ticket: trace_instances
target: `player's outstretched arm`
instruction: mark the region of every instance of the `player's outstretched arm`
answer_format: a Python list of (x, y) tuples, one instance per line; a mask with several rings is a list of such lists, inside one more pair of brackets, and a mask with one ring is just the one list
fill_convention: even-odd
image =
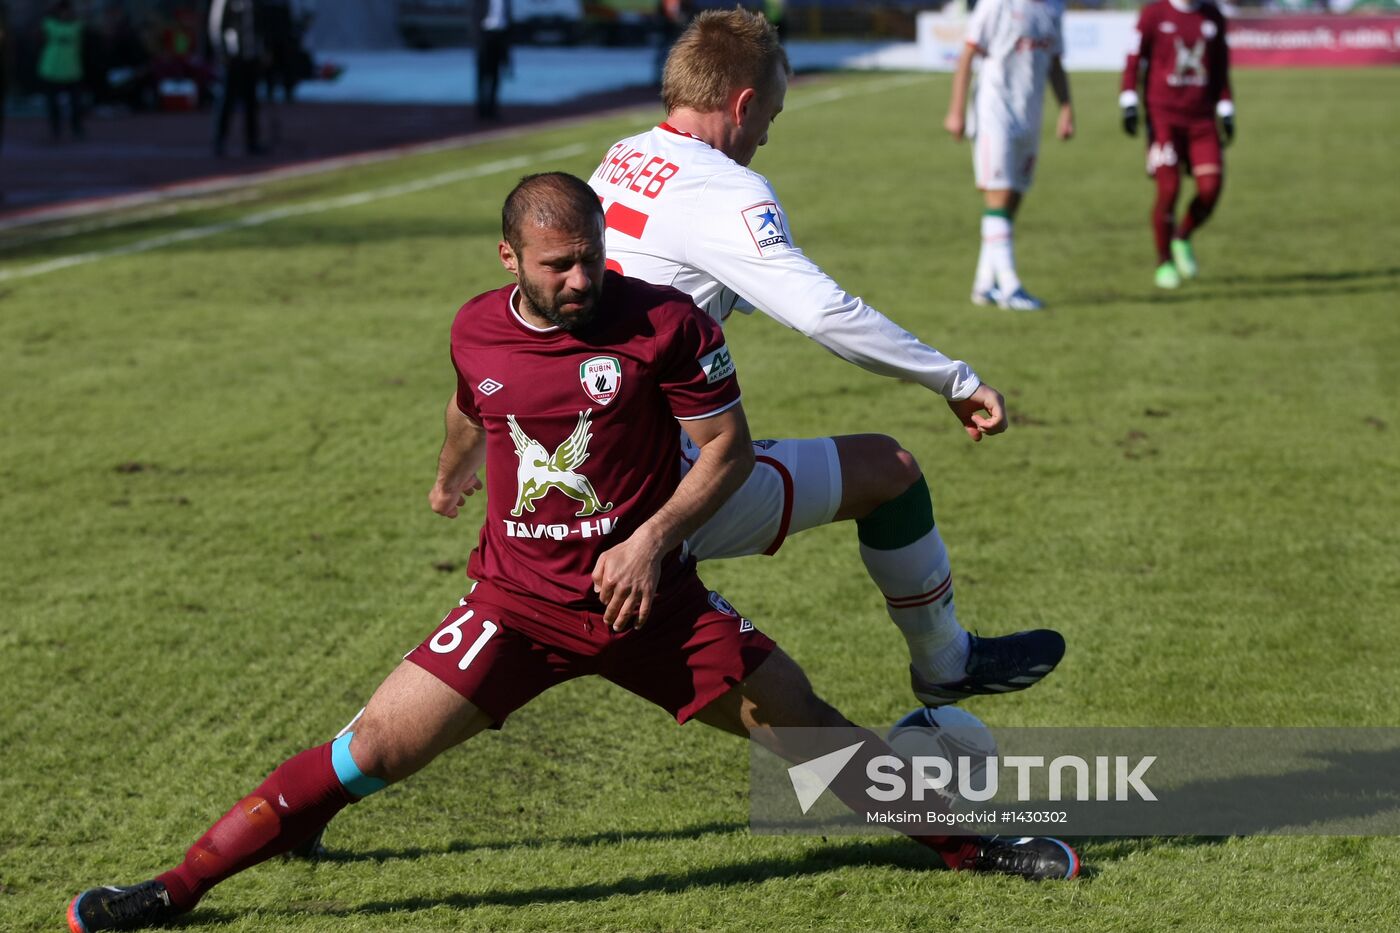
[(485, 430), (459, 409), (455, 395), (448, 402), (445, 414), (446, 435), (440, 456), (436, 481), (429, 494), (429, 504), (433, 511), (447, 518), (455, 518), (466, 497), (483, 487), (477, 473), (485, 459)]
[(949, 407), (962, 423), (965, 430), (974, 442), (980, 441), (983, 436), (1003, 433), (1009, 425), (1005, 409), (1003, 396), (991, 386), (984, 383), (967, 399), (948, 402)]
[(700, 450), (700, 456), (667, 502), (625, 541), (601, 554), (593, 572), (594, 587), (605, 606), (604, 619), (616, 632), (646, 623), (659, 578), (661, 559), (697, 530), (744, 482), (755, 464), (748, 424), (741, 405), (737, 403), (715, 416), (684, 422), (686, 432)]
[(924, 386), (950, 400), (968, 399), (981, 383), (975, 372), (965, 362), (947, 357), (857, 297), (848, 293), (800, 250), (792, 249), (763, 258), (736, 251), (715, 255), (722, 281), (750, 304), (786, 326), (804, 334), (835, 355), (877, 375), (905, 379)]

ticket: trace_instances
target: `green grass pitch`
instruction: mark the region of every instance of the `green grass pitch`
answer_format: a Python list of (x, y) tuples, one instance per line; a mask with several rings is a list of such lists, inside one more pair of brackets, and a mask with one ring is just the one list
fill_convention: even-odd
[[(1197, 239), (1203, 279), (1169, 295), (1154, 292), (1142, 143), (1119, 132), (1112, 75), (1075, 75), (1080, 137), (1046, 144), (1016, 232), (1023, 278), (1052, 308), (1039, 316), (974, 309), (967, 303), (980, 215), (967, 151), (941, 133), (946, 76), (830, 76), (798, 84), (756, 164), (783, 196), (798, 243), (841, 282), (1006, 392), (1016, 424), (1008, 434), (973, 446), (927, 390), (862, 373), (764, 317), (737, 319), (728, 328), (757, 437), (880, 431), (898, 437), (922, 462), (954, 563), (962, 620), (988, 634), (1045, 624), (1064, 631), (1071, 649), (1059, 671), (1036, 689), (969, 707), (995, 725), (1400, 725), (1400, 303), (1400, 192), (1395, 171), (1400, 71), (1239, 72), (1239, 133), (1219, 214)], [(255, 198), (44, 241), (0, 240), (0, 929), (58, 930), (67, 899), (84, 886), (140, 881), (172, 864), (208, 823), (287, 755), (331, 736), (459, 596), (480, 505), (453, 524), (426, 509), (451, 376), (445, 337), (459, 302), (504, 280), (494, 256), (500, 201), (518, 174), (555, 167), (586, 175), (610, 142), (658, 117), (652, 110), (265, 187)], [(331, 830), (332, 862), (263, 865), (219, 887), (188, 920), (189, 928), (237, 931), (828, 929), (1073, 930), (1384, 929), (1400, 927), (1400, 842), (1391, 838), (1085, 839), (1085, 879), (1044, 885), (931, 871), (923, 852), (903, 840), (749, 836), (744, 745), (668, 717), (603, 682), (564, 685), (412, 780), (347, 811)], [(858, 563), (852, 527), (832, 526), (789, 541), (778, 557), (704, 566), (702, 575), (790, 650), (828, 699), (856, 720), (882, 727), (910, 708), (903, 646)], [(86, 261), (34, 276), (36, 265), (82, 254)]]

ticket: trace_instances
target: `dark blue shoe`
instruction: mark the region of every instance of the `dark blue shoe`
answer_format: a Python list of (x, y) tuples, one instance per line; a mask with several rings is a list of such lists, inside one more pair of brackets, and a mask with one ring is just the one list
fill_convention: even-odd
[(91, 933), (95, 931), (140, 929), (159, 925), (180, 913), (171, 905), (168, 891), (162, 883), (153, 880), (126, 887), (103, 887), (91, 889), (80, 894), (71, 901), (67, 913), (68, 926), (72, 933)]
[(1014, 692), (1032, 686), (1051, 672), (1063, 657), (1066, 647), (1063, 637), (1053, 630), (1040, 629), (991, 638), (982, 638), (970, 634), (969, 655), (964, 676), (958, 680), (936, 683), (926, 681), (911, 668), (911, 686), (917, 698), (927, 706), (936, 707), (955, 703), (973, 696)]

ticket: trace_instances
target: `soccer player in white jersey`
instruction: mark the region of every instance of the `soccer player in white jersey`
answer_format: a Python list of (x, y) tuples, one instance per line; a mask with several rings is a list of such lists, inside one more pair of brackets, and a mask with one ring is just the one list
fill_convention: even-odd
[[(854, 364), (877, 374), (914, 380), (944, 398), (973, 441), (1007, 428), (1002, 396), (962, 362), (947, 358), (841, 287), (795, 246), (781, 202), (766, 179), (748, 167), (782, 107), (791, 68), (771, 26), (760, 16), (731, 9), (701, 13), (675, 45), (664, 70), (665, 123), (613, 145), (589, 181), (606, 209), (608, 266), (619, 272), (685, 291), (706, 311), (723, 322), (733, 310), (760, 310)], [(910, 649), (912, 688), (921, 702), (934, 707), (975, 695), (1008, 692), (1032, 685), (1052, 670), (1063, 655), (1064, 641), (1057, 632), (1043, 630), (982, 639), (965, 632), (955, 614), (949, 557), (935, 523), (927, 484), (913, 456), (886, 435), (757, 442), (757, 467), (744, 487), (687, 543), (699, 560), (775, 552), (786, 535), (834, 521), (855, 519), (862, 559)]]
[[(1012, 310), (1039, 310), (1045, 305), (1024, 289), (1016, 270), (1013, 242), (1013, 222), (1022, 199), (1032, 182), (1039, 145), (1044, 94), (1047, 78), (1058, 100), (1057, 135), (1063, 141), (1071, 138), (1075, 129), (1068, 79), (1061, 61), (1063, 0), (978, 0), (969, 20), (966, 43), (956, 67), (945, 129), (957, 140), (972, 137), (975, 184), (984, 195), (985, 209), (981, 225), (981, 247), (970, 300), (976, 305), (995, 305)], [(975, 58), (980, 60), (970, 126), (966, 115), (968, 90)]]

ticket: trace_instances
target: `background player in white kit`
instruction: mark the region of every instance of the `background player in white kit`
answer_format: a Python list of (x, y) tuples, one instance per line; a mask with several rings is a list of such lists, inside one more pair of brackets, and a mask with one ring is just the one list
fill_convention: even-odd
[[(1024, 289), (1016, 272), (1012, 225), (1022, 198), (1032, 183), (1039, 144), (1044, 93), (1047, 78), (1060, 105), (1056, 133), (1062, 141), (1073, 137), (1074, 125), (1068, 80), (1061, 61), (1063, 0), (978, 0), (969, 20), (966, 43), (955, 70), (945, 129), (957, 140), (972, 136), (975, 183), (984, 194), (985, 210), (981, 225), (981, 248), (971, 298), (976, 305), (995, 304), (1011, 310), (1039, 310), (1045, 305)], [(967, 96), (974, 59), (980, 57), (971, 127), (965, 117)]]
[[(616, 271), (687, 292), (699, 306), (722, 322), (734, 310), (761, 310), (836, 354), (874, 373), (912, 380), (942, 395), (974, 440), (1006, 429), (1002, 396), (964, 364), (933, 349), (839, 286), (793, 244), (782, 205), (765, 177), (747, 169), (783, 104), (790, 68), (773, 29), (762, 17), (732, 9), (702, 13), (678, 41), (667, 62), (663, 79), (664, 124), (613, 145), (589, 181), (606, 208), (608, 265)], [(952, 703), (969, 696), (1024, 689), (1051, 672), (1064, 653), (1061, 635), (1045, 630), (985, 639), (967, 634), (955, 616), (948, 554), (934, 522), (927, 484), (913, 456), (881, 434), (759, 442), (758, 465), (743, 488), (687, 542), (699, 560), (775, 552), (787, 534), (846, 518), (856, 520), (862, 558), (910, 648), (913, 692), (928, 706)]]

